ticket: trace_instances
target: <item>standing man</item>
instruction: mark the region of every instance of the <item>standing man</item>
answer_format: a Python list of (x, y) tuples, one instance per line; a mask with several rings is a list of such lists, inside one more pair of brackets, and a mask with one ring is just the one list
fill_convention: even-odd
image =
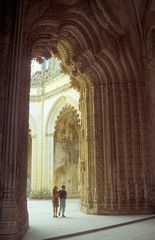
[(62, 188), (59, 192), (60, 206), (59, 213), (59, 217), (62, 211), (62, 217), (65, 217), (64, 212), (65, 214), (66, 200), (67, 196), (67, 192), (65, 190), (65, 185), (62, 185)]

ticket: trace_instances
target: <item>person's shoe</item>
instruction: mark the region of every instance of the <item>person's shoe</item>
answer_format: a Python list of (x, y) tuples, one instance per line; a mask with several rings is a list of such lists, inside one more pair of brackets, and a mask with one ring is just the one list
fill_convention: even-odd
[(67, 217), (64, 215), (62, 215), (62, 217)]
[(58, 218), (58, 216), (54, 216), (57, 218)]
[(56, 217), (54, 214), (53, 217)]

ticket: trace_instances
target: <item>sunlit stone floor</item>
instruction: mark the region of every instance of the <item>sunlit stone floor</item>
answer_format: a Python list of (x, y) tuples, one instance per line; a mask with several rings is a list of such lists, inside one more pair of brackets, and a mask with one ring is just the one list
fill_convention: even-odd
[(151, 240), (155, 240), (155, 215), (135, 216), (106, 216), (88, 215), (80, 212), (80, 199), (67, 199), (66, 214), (65, 212), (66, 218), (58, 217), (60, 218), (53, 218), (52, 209), (52, 202), (49, 200), (28, 200), (29, 222), (30, 226), (28, 231), (22, 240), (34, 240), (57, 239), (90, 240)]

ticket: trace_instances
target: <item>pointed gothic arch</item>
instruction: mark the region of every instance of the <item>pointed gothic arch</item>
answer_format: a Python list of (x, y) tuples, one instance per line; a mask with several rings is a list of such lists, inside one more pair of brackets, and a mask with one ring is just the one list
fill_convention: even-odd
[(3, 239), (21, 239), (28, 227), (28, 214), (26, 204), (26, 184), (27, 154), (28, 114), (28, 107), (30, 76), (30, 63), (33, 56), (41, 62), (43, 57), (48, 58), (52, 54), (56, 55), (61, 59), (63, 71), (71, 77), (71, 85), (79, 91), (81, 95), (80, 103), (83, 148), (82, 156), (83, 164), (82, 168), (85, 180), (84, 189), (82, 196), (82, 210), (88, 213), (103, 214), (148, 214), (154, 212), (155, 193), (154, 189), (155, 179), (153, 171), (154, 161), (154, 138), (152, 134), (154, 127), (152, 110), (150, 106), (150, 92), (149, 88), (150, 80), (150, 73), (148, 67), (148, 61), (149, 53), (147, 48), (148, 38), (154, 23), (154, 1), (129, 1), (123, 2), (113, 0), (109, 1), (96, 0), (92, 1), (71, 0), (49, 0), (45, 1), (39, 0), (29, 0), (17, 1), (13, 4), (6, 0), (6, 11), (4, 11), (2, 20), (3, 28), (1, 41), (3, 66), (1, 74), (2, 86), (2, 105), (1, 132), (2, 149), (1, 190), (2, 195), (1, 202), (1, 234)]
[[(49, 172), (53, 173), (53, 164), (54, 158), (53, 160), (54, 148), (54, 138), (55, 126), (57, 118), (62, 110), (66, 105), (73, 106), (74, 110), (75, 108), (79, 115), (80, 113), (78, 107), (78, 102), (74, 99), (71, 97), (67, 96), (63, 96), (59, 98), (58, 98), (55, 103), (51, 109), (47, 118), (46, 127), (46, 152), (45, 150), (46, 155), (47, 156), (45, 156), (47, 160), (46, 161), (47, 164), (49, 169), (50, 169)], [(48, 186), (49, 190), (53, 184), (53, 174), (50, 174), (50, 175), (46, 181), (49, 187)]]
[[(80, 175), (80, 166), (81, 162), (80, 157), (80, 143), (81, 129), (79, 116), (75, 108), (70, 105), (66, 104), (62, 109), (57, 117), (57, 119), (55, 123), (54, 142), (54, 150), (53, 167), (54, 181), (54, 185), (61, 186), (61, 185), (65, 185), (68, 193), (68, 197), (80, 197), (81, 193), (78, 189), (81, 189), (83, 184), (82, 179)], [(61, 177), (59, 173), (58, 169), (64, 169), (64, 173), (62, 179), (60, 178), (59, 180), (58, 175)]]
[(61, 96), (63, 97), (59, 97), (53, 105), (53, 107), (51, 109), (47, 118), (46, 125), (45, 123), (46, 129), (46, 133), (47, 135), (52, 134), (54, 133), (55, 121), (56, 121), (57, 117), (62, 109), (66, 104), (73, 106), (77, 111), (80, 116), (79, 106), (79, 102), (76, 101), (76, 100), (69, 96)]

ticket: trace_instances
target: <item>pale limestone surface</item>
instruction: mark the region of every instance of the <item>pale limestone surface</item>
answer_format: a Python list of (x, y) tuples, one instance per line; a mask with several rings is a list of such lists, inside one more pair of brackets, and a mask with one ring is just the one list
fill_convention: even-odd
[[(63, 73), (69, 74), (71, 80), (71, 84), (80, 94), (81, 128), (81, 144), (82, 176), (81, 207), (83, 212), (95, 214), (123, 215), (132, 214), (154, 214), (155, 208), (155, 108), (155, 67), (155, 17), (155, 1), (132, 1), (72, 0), (47, 0), (43, 1), (25, 0), (21, 1), (15, 0), (12, 5), (10, 0), (5, 0), (5, 4), (1, 4), (4, 8), (1, 12), (1, 31), (0, 43), (1, 49), (0, 53), (1, 65), (0, 91), (1, 102), (0, 107), (1, 111), (0, 124), (0, 159), (0, 181), (1, 185), (0, 194), (0, 238), (4, 240), (20, 240), (27, 230), (28, 226), (27, 204), (26, 199), (28, 141), (27, 141), (29, 126), (28, 122), (29, 112), (30, 68), (31, 59), (36, 57), (39, 61), (43, 57), (50, 58), (50, 51), (61, 59)], [(41, 168), (39, 161), (37, 167), (36, 177)], [(42, 175), (40, 180), (45, 183), (46, 175)], [(52, 131), (48, 131), (49, 137)]]
[[(66, 218), (52, 218), (52, 205), (51, 201), (47, 200), (28, 200), (29, 215), (29, 219), (30, 227), (23, 240), (41, 240), (51, 238), (58, 236), (74, 233), (100, 228), (133, 221), (147, 218), (150, 215), (134, 216), (106, 216), (88, 215), (80, 212), (80, 199), (67, 199), (66, 213)], [(97, 239), (101, 240), (104, 239), (111, 240), (118, 239), (121, 235), (123, 240), (137, 239), (141, 238), (133, 238), (136, 236), (146, 236), (147, 231), (150, 231), (150, 237), (155, 231), (153, 224), (155, 223), (155, 219), (151, 219), (144, 222), (136, 223), (126, 226), (119, 227), (107, 230), (78, 236), (72, 238), (76, 240), (85, 239)], [(143, 238), (140, 240), (154, 240), (154, 238)], [(139, 231), (140, 226), (144, 226), (140, 233)], [(114, 237), (116, 233), (116, 238)], [(110, 236), (110, 238), (107, 237)]]
[[(52, 77), (53, 69), (48, 69), (49, 75), (46, 79), (46, 83), (44, 80), (46, 72), (41, 71), (36, 73), (41, 74), (42, 78), (39, 79), (38, 75), (35, 76), (35, 80), (33, 84), (31, 78), (30, 99), (29, 124), (30, 132), (32, 143), (29, 147), (32, 151), (28, 160), (29, 170), (30, 174), (29, 175), (29, 193), (32, 198), (50, 198), (53, 186), (58, 184), (58, 181), (55, 180), (57, 176), (55, 172), (60, 169), (67, 163), (62, 162), (62, 166), (55, 165), (57, 158), (64, 159), (69, 156), (69, 149), (65, 156), (64, 150), (59, 147), (58, 150), (59, 156), (55, 152), (56, 150), (54, 146), (56, 146), (54, 134), (55, 134), (56, 122), (61, 112), (65, 107), (70, 106), (72, 112), (74, 112), (80, 116), (79, 105), (79, 93), (71, 87), (70, 80), (68, 75), (62, 73), (58, 73), (55, 77)], [(68, 179), (65, 181), (60, 181), (59, 188), (63, 183), (67, 186), (69, 194), (69, 186), (67, 185), (70, 180), (71, 184), (71, 192), (74, 186), (77, 190), (78, 188), (77, 184), (72, 184), (72, 176), (68, 176)], [(73, 171), (74, 165), (73, 167), (71, 163), (70, 169), (77, 175), (77, 171)], [(63, 170), (67, 172), (68, 168)], [(61, 141), (59, 145), (62, 145)], [(78, 195), (76, 194), (74, 197)]]
[(91, 234), (83, 235), (78, 236), (69, 238), (67, 239), (74, 240), (155, 240), (155, 227), (154, 229), (155, 223), (155, 219), (151, 219), (143, 222), (135, 223), (134, 225), (130, 225), (124, 226), (120, 228), (116, 228), (105, 231), (96, 232)]

